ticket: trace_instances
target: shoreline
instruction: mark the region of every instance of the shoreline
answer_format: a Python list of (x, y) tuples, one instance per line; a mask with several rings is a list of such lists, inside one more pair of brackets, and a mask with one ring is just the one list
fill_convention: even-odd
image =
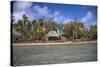
[(58, 42), (52, 43), (14, 43), (11, 45), (18, 46), (45, 46), (58, 45), (65, 45), (72, 44), (70, 45), (79, 44), (86, 44), (97, 43), (97, 41), (84, 41), (78, 42), (66, 41), (68, 42), (64, 42), (56, 43)]

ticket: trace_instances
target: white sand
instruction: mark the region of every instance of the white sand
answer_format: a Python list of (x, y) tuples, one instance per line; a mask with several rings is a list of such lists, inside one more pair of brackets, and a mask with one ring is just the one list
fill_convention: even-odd
[(97, 41), (88, 41), (78, 42), (66, 41), (68, 42), (56, 43), (15, 43), (12, 45), (28, 45), (26, 46), (31, 45), (36, 45), (34, 46), (42, 45), (40, 46), (45, 45), (62, 45), (66, 44), (64, 45), (71, 44), (82, 44), (93, 43), (97, 43)]

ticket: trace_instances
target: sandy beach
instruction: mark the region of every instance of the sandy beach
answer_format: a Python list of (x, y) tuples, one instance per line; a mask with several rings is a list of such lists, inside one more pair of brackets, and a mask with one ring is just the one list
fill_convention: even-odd
[(86, 41), (78, 42), (66, 41), (68, 42), (63, 42), (57, 43), (59, 42), (51, 43), (53, 42), (45, 43), (15, 43), (11, 45), (15, 45), (18, 46), (16, 45), (21, 46), (26, 46), (24, 45), (29, 46), (33, 46), (31, 45), (35, 46), (39, 46), (52, 45), (61, 45), (74, 44), (84, 44), (93, 43), (97, 43), (97, 41)]

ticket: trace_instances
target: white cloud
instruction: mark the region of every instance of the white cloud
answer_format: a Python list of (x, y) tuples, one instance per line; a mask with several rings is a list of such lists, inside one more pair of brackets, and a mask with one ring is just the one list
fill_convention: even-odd
[(66, 18), (64, 16), (60, 15), (60, 12), (58, 10), (56, 11), (51, 15), (54, 19), (53, 20), (58, 23), (62, 23), (62, 21)]
[(19, 1), (14, 1), (13, 4), (13, 10), (12, 15), (15, 17), (16, 21), (22, 18), (23, 13), (24, 14), (28, 16), (30, 16), (26, 13), (31, 6), (32, 6), (32, 2), (22, 1), (23, 2)]
[(23, 14), (26, 14), (25, 11), (21, 11), (19, 12), (14, 12), (13, 15), (15, 17), (16, 21), (21, 19)]
[(88, 20), (87, 17), (83, 17), (81, 20), (82, 22), (86, 22)]
[(63, 16), (55, 16), (53, 20), (58, 23), (63, 23), (61, 22), (65, 19), (64, 18)]
[(67, 23), (75, 20), (71, 19), (66, 19), (68, 20), (64, 20), (64, 24), (65, 24)]
[(56, 22), (58, 21), (58, 18), (56, 17), (55, 16), (53, 20)]
[(15, 1), (13, 5), (14, 6), (13, 9), (17, 11), (24, 10), (30, 7), (31, 7), (32, 3), (33, 2), (28, 2), (24, 1), (20, 2), (21, 1)]
[(59, 11), (55, 11), (54, 14), (54, 16), (58, 16), (59, 15)]
[(63, 16), (59, 16), (59, 17), (62, 21), (65, 17)]
[(33, 10), (37, 12), (38, 14), (43, 16), (48, 15), (49, 11), (47, 6), (41, 7), (37, 5), (36, 4), (33, 8)]
[(90, 19), (92, 18), (92, 12), (90, 11), (89, 10), (86, 16), (89, 20)]
[(92, 26), (93, 25), (97, 25), (97, 22), (93, 22)]
[(92, 12), (90, 11), (88, 11), (86, 15), (86, 16), (81, 19), (82, 22), (86, 22), (91, 19), (92, 19), (93, 15), (92, 17)]

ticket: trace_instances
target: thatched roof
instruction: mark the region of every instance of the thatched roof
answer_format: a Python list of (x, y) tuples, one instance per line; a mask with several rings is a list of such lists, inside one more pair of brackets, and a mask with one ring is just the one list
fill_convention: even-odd
[(59, 37), (59, 33), (58, 35), (56, 31), (50, 31), (47, 35), (47, 37)]

